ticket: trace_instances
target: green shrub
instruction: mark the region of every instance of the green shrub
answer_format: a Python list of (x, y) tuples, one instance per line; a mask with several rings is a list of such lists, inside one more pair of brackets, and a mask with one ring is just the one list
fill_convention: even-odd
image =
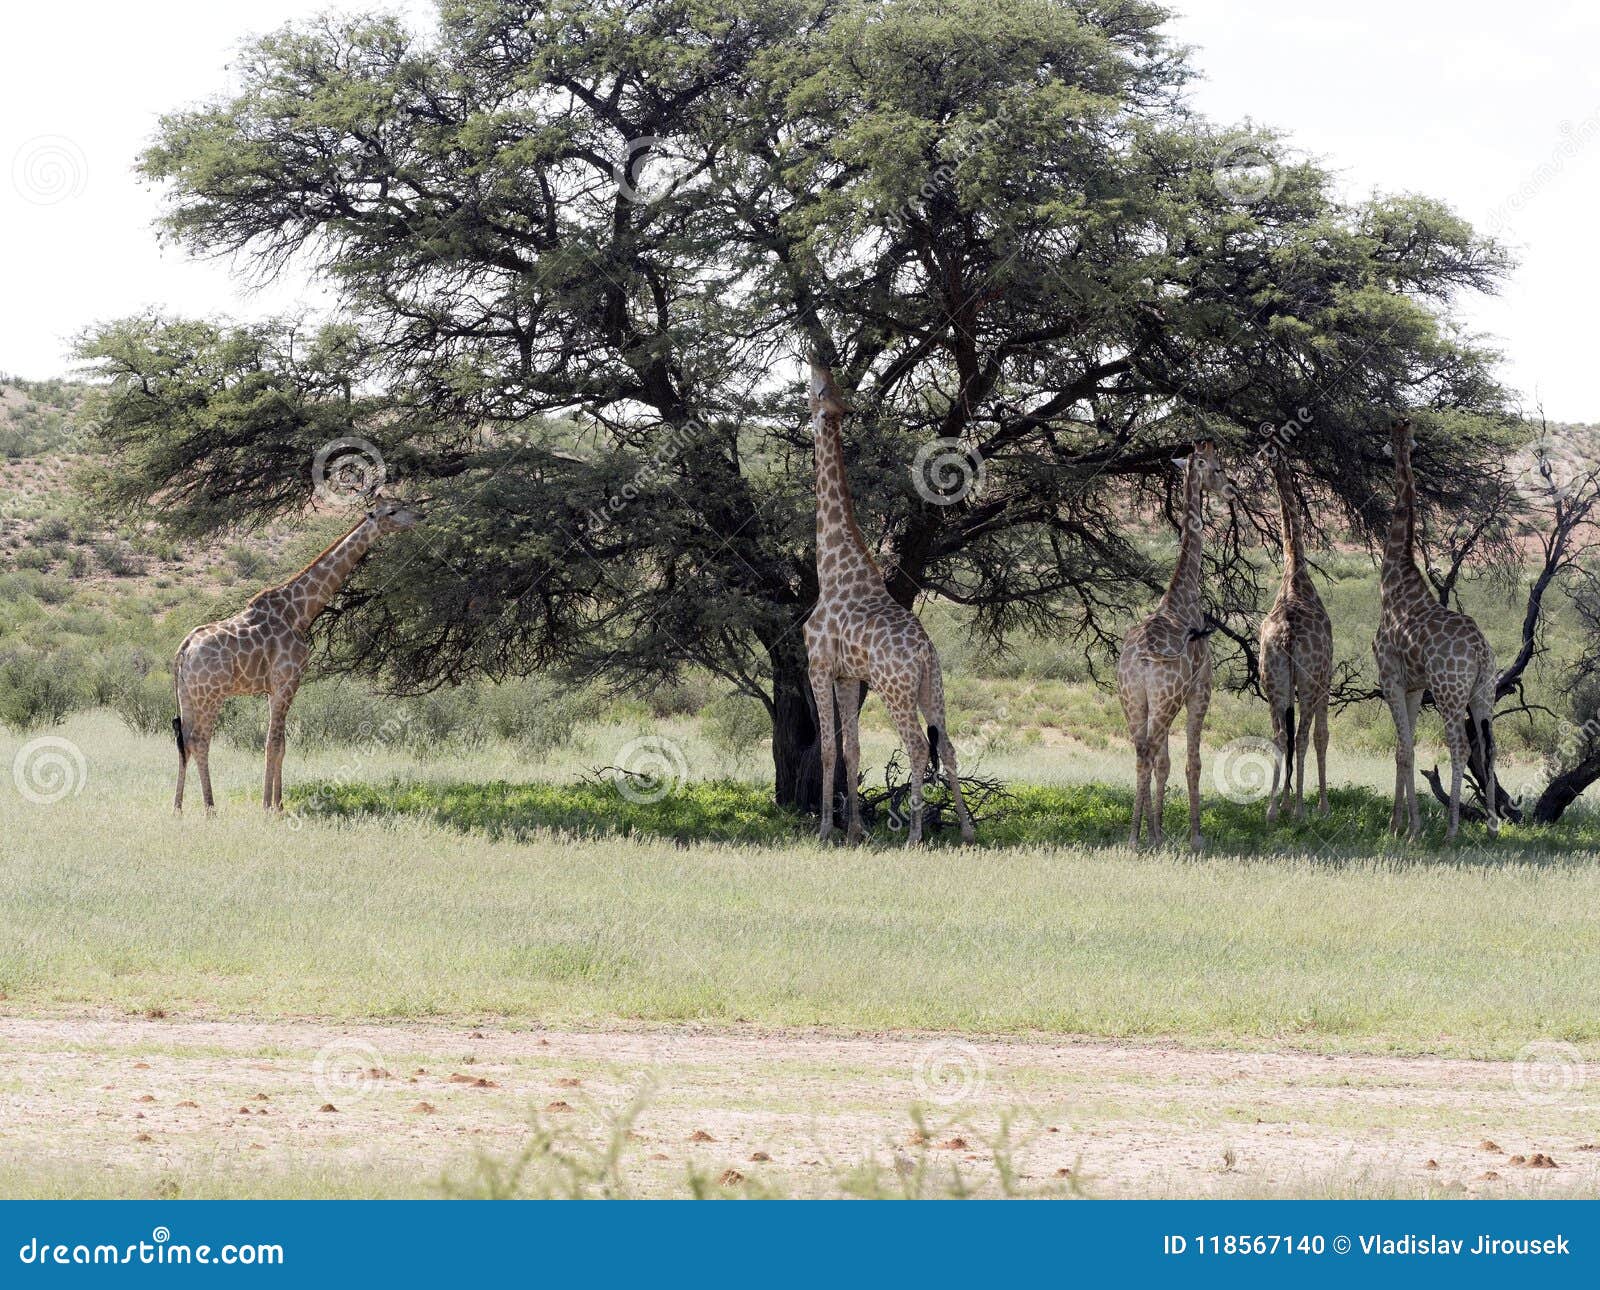
[(702, 715), (702, 729), (707, 739), (716, 750), (730, 757), (741, 757), (759, 745), (771, 735), (772, 725), (766, 709), (758, 700), (747, 695), (730, 695), (716, 700), (707, 706)]
[(83, 674), (78, 659), (62, 651), (43, 652), (26, 647), (0, 655), (0, 723), (20, 731), (58, 724), (69, 714), (85, 705), (87, 697), (78, 678)]

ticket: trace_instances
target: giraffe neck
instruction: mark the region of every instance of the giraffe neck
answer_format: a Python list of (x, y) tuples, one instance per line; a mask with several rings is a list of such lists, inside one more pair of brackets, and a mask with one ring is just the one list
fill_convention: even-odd
[(283, 587), (291, 604), (295, 628), (304, 632), (328, 605), (378, 537), (378, 523), (369, 515), (328, 548)]
[(819, 410), (813, 417), (816, 464), (816, 554), (819, 589), (824, 597), (852, 584), (860, 586), (865, 578), (881, 586), (884, 577), (870, 555), (855, 519), (851, 494), (845, 471), (842, 439), (841, 416)]
[(1184, 621), (1200, 624), (1204, 620), (1200, 593), (1202, 568), (1203, 494), (1200, 468), (1192, 456), (1186, 469), (1184, 517), (1176, 566), (1161, 605)]
[(1283, 546), (1283, 582), (1285, 586), (1294, 586), (1306, 577), (1302, 519), (1298, 500), (1295, 495), (1286, 465), (1277, 459), (1274, 472), (1280, 507), (1280, 518)]
[(1382, 583), (1385, 589), (1395, 593), (1419, 591), (1427, 598), (1427, 589), (1415, 559), (1415, 536), (1417, 493), (1410, 458), (1410, 445), (1407, 436), (1397, 436), (1393, 446), (1395, 469), (1395, 504), (1387, 535), (1384, 554)]

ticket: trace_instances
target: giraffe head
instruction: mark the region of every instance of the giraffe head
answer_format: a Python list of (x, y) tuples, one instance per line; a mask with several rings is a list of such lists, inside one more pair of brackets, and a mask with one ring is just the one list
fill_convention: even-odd
[(1196, 443), (1189, 457), (1176, 459), (1174, 463), (1185, 469), (1192, 468), (1197, 472), (1201, 486), (1227, 498), (1232, 498), (1235, 491), (1233, 483), (1222, 469), (1215, 442), (1208, 438)]
[(367, 513), (367, 519), (376, 524), (378, 535), (383, 535), (412, 528), (426, 518), (418, 502), (403, 502), (385, 498), (376, 498), (373, 505)]
[(842, 417), (851, 410), (840, 393), (831, 373), (818, 357), (812, 355), (810, 359), (810, 378), (808, 388), (808, 398), (810, 414), (815, 421), (820, 414), (824, 417)]
[(1391, 455), (1396, 455), (1402, 452), (1409, 452), (1414, 445), (1415, 440), (1410, 419), (1402, 417), (1392, 421), (1390, 430), (1391, 440), (1389, 450)]

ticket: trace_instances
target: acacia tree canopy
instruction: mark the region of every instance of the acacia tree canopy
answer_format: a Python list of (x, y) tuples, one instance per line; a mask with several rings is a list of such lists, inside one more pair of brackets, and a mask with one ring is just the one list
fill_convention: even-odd
[[(164, 118), (141, 166), (168, 193), (165, 230), (184, 246), (267, 274), (291, 262), (318, 275), (339, 302), (332, 320), (241, 326), (148, 316), (105, 323), (82, 346), (106, 380), (98, 416), (106, 499), (196, 533), (288, 514), (311, 499), (316, 451), (341, 436), (370, 441), (390, 472), (433, 495), (430, 524), (381, 551), (349, 585), (324, 633), (330, 660), (408, 689), (558, 665), (637, 684), (703, 664), (768, 705), (779, 800), (803, 801), (805, 750), (815, 741), (799, 627), (815, 596), (810, 450), (796, 360), (814, 346), (853, 393), (850, 471), (860, 517), (903, 604), (931, 592), (971, 606), (983, 632), (1053, 625), (1093, 652), (1162, 579), (1133, 539), (1139, 508), (1172, 507), (1172, 458), (1200, 433), (1220, 438), (1246, 484), (1266, 426), (1315, 490), (1357, 527), (1381, 523), (1389, 500), (1385, 424), (1403, 406), (1419, 419), (1423, 475), (1441, 505), (1466, 496), (1503, 410), (1491, 353), (1451, 324), (1457, 293), (1494, 287), (1504, 256), (1440, 205), (1413, 195), (1342, 204), (1326, 174), (1269, 133), (1215, 129), (1185, 105), (1185, 54), (1162, 35), (1163, 10), (1139, 0), (777, 0), (448, 0), (425, 35), (388, 18), (327, 18), (260, 38), (237, 64), (238, 93)], [(1216, 518), (1213, 610), (1246, 640), (1255, 579), (1239, 548), (1269, 509), (1246, 492)]]

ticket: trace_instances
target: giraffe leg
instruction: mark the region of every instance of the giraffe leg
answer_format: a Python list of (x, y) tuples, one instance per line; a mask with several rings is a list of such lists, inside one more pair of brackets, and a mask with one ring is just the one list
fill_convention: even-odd
[(1318, 809), (1319, 816), (1327, 817), (1330, 810), (1327, 788), (1327, 753), (1329, 738), (1328, 708), (1325, 696), (1316, 712), (1315, 720), (1314, 739), (1319, 780)]
[(920, 724), (913, 695), (886, 692), (885, 697), (890, 704), (893, 721), (908, 755), (910, 767), (910, 795), (907, 846), (913, 847), (921, 844), (923, 819), (923, 786), (929, 762), (929, 744)]
[(197, 730), (190, 737), (191, 753), (200, 783), (205, 812), (208, 816), (215, 813), (215, 805), (209, 769), (209, 752), (212, 734), (211, 729)]
[(859, 770), (860, 756), (859, 719), (862, 685), (856, 680), (836, 679), (833, 685), (842, 737), (846, 782), (846, 841), (851, 844), (862, 842), (864, 835), (859, 814)]
[(180, 714), (176, 719), (174, 725), (178, 755), (178, 773), (173, 805), (174, 813), (181, 815), (185, 790), (189, 757), (189, 751), (181, 713), (183, 708), (180, 702), (179, 709)]
[(813, 670), (809, 675), (816, 709), (821, 770), (821, 815), (818, 841), (831, 842), (833, 832), (834, 775), (836, 759), (835, 717), (832, 676), (823, 670)]
[(265, 775), (263, 806), (269, 812), (282, 813), (282, 768), (286, 746), (286, 720), (294, 692), (292, 688), (273, 692), (269, 699), (269, 726), (265, 754)]
[[(1295, 764), (1295, 801), (1293, 817), (1296, 821), (1304, 820), (1305, 812), (1304, 804), (1305, 786), (1305, 765), (1312, 732), (1310, 720), (1302, 720), (1296, 731)], [(1305, 713), (1306, 718), (1311, 714)]]
[(1414, 751), (1415, 735), (1424, 691), (1419, 690), (1406, 695), (1407, 717), (1407, 767), (1406, 784), (1409, 819), (1408, 837), (1413, 840), (1420, 837), (1422, 830), (1416, 787), (1414, 768), (1415, 755)]
[(1451, 787), (1446, 842), (1454, 842), (1459, 829), (1460, 803), (1464, 769), (1467, 763), (1470, 746), (1466, 732), (1467, 715), (1463, 710), (1440, 710), (1451, 764)]
[(1209, 677), (1204, 685), (1198, 685), (1191, 694), (1188, 705), (1186, 778), (1191, 850), (1200, 851), (1205, 843), (1200, 828), (1201, 812), (1200, 802), (1201, 744), (1203, 728), (1211, 697)]
[(1133, 682), (1119, 674), (1119, 692), (1136, 758), (1135, 792), (1129, 841), (1129, 847), (1135, 850), (1139, 849), (1141, 828), (1148, 798), (1150, 763), (1147, 735), (1148, 719), (1148, 696)]
[(1396, 766), (1394, 800), (1389, 829), (1390, 833), (1397, 836), (1402, 832), (1407, 810), (1407, 783), (1413, 776), (1412, 730), (1407, 696), (1395, 683), (1385, 687), (1385, 698), (1389, 705), (1396, 730), (1395, 762)]
[(947, 786), (950, 791), (963, 844), (972, 844), (975, 840), (975, 829), (971, 815), (965, 803), (961, 787), (956, 752), (948, 733), (941, 673), (936, 663), (925, 672), (920, 700), (923, 714), (932, 729), (937, 732), (937, 747)]
[(1152, 845), (1158, 847), (1164, 844), (1164, 806), (1166, 786), (1170, 769), (1170, 749), (1168, 728), (1163, 728), (1160, 734), (1152, 740), (1151, 754), (1154, 783), (1153, 798), (1150, 808), (1151, 835)]
[(1288, 767), (1287, 730), (1280, 706), (1269, 699), (1269, 706), (1272, 729), (1272, 740), (1275, 751), (1272, 782), (1268, 800), (1267, 821), (1270, 825), (1276, 821), (1280, 808), (1279, 795), (1281, 778), (1284, 783), (1284, 795), (1287, 796)]

